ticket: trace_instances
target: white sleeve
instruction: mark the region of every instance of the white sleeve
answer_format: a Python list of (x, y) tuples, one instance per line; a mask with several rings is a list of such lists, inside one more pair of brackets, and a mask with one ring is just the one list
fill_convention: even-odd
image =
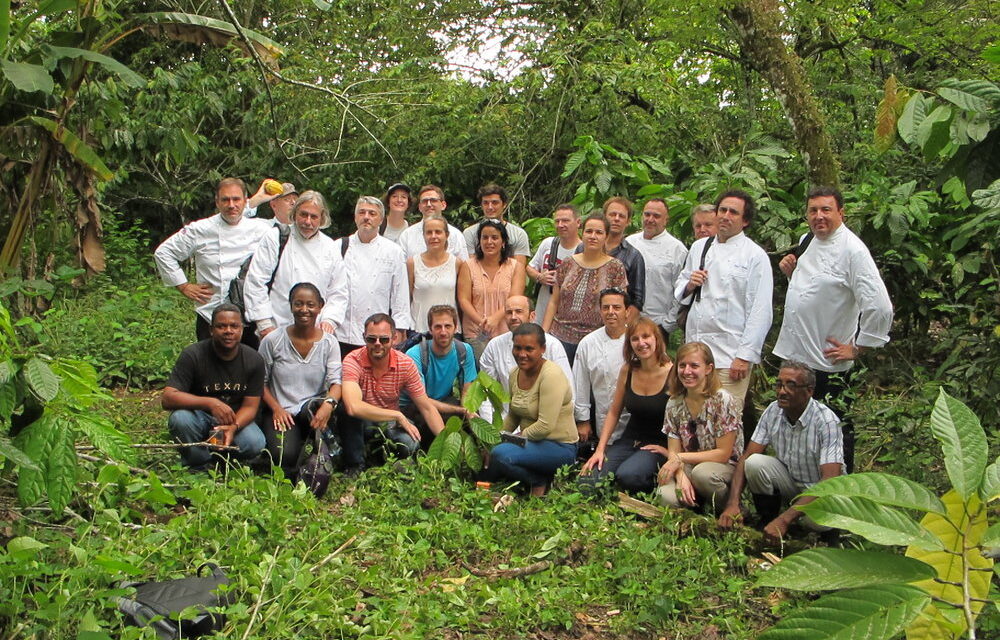
[(343, 259), (340, 254), (338, 242), (335, 257), (324, 293), (325, 303), (319, 322), (330, 322), (336, 330), (343, 323), (350, 300), (346, 270)]
[(547, 238), (542, 241), (529, 263), (530, 266), (537, 271), (541, 271), (544, 267), (545, 260), (544, 259), (547, 248), (551, 246), (551, 238)]
[(773, 292), (773, 277), (769, 261), (765, 252), (755, 245), (755, 250), (748, 276), (746, 299), (746, 318), (744, 330), (734, 356), (751, 363), (759, 363), (764, 342), (771, 327), (773, 310), (772, 296)]
[[(491, 378), (498, 379), (495, 370), (496, 366), (495, 357), (498, 342), (494, 341), (490, 341), (486, 346), (480, 358), (480, 370), (487, 373)], [(479, 411), (480, 417), (489, 422), (492, 422), (494, 410), (489, 398), (486, 398), (481, 405)]]
[(179, 263), (188, 259), (194, 254), (197, 243), (197, 233), (190, 223), (168, 238), (158, 246), (154, 253), (154, 259), (162, 281), (166, 286), (175, 287), (188, 282), (187, 277)]
[(591, 399), (591, 381), (589, 368), (587, 364), (587, 347), (584, 343), (578, 350), (572, 368), (572, 381), (574, 388), (574, 417), (577, 422), (590, 421)]
[(405, 330), (414, 328), (414, 323), (411, 315), (410, 307), (409, 282), (405, 256), (400, 252), (393, 252), (397, 258), (390, 294), (389, 306), (397, 329)]
[(244, 287), (244, 302), (246, 309), (247, 317), (250, 321), (267, 320), (273, 319), (274, 316), (267, 284), (278, 265), (278, 252), (279, 236), (278, 229), (273, 230), (264, 235), (254, 252), (247, 274)]
[(887, 289), (875, 263), (868, 251), (858, 251), (850, 258), (850, 281), (849, 285), (856, 296), (860, 313), (859, 332), (856, 339), (856, 345), (864, 347), (881, 347), (889, 341), (889, 333), (893, 317), (893, 308)]

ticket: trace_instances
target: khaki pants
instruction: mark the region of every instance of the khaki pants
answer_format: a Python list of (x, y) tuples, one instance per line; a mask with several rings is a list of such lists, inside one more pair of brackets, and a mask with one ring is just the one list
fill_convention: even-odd
[[(746, 485), (750, 492), (756, 494), (773, 495), (780, 494), (784, 501), (790, 503), (808, 486), (793, 479), (784, 463), (774, 457), (762, 454), (753, 454), (746, 459), (744, 469), (746, 480)], [(798, 521), (805, 527), (814, 531), (826, 531), (831, 528), (819, 525), (803, 514)]]
[(747, 375), (737, 382), (730, 379), (730, 369), (726, 368), (717, 370), (722, 384), (722, 388), (731, 394), (738, 401), (741, 411), (743, 407), (754, 365), (750, 364)]
[[(721, 512), (725, 507), (734, 470), (734, 466), (730, 464), (710, 462), (705, 462), (695, 465), (685, 464), (685, 472), (695, 489), (699, 503), (717, 514)], [(660, 503), (666, 506), (675, 507), (684, 506), (678, 495), (678, 488), (674, 480), (667, 484), (660, 486), (657, 491), (657, 496)]]

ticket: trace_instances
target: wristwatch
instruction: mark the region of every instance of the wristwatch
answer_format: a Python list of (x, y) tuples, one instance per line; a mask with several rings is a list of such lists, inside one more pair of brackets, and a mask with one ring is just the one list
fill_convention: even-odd
[(337, 407), (337, 400), (332, 397), (326, 397), (323, 401), (323, 403), (328, 404), (334, 409)]

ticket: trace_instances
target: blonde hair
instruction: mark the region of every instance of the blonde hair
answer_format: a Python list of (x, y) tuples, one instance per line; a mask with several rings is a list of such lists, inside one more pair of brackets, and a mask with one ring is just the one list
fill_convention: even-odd
[(687, 390), (681, 382), (679, 376), (679, 370), (682, 359), (693, 352), (700, 353), (705, 364), (712, 365), (711, 371), (707, 374), (704, 385), (703, 394), (708, 396), (714, 395), (723, 385), (715, 367), (714, 358), (710, 348), (702, 342), (690, 342), (681, 346), (677, 351), (675, 358), (675, 365), (671, 369), (668, 375), (668, 392), (671, 397), (686, 396)]

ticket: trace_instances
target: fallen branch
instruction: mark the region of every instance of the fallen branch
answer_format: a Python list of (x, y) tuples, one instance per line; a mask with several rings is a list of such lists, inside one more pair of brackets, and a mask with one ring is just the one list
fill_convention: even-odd
[(317, 564), (310, 568), (310, 573), (315, 573), (320, 568), (329, 562), (341, 552), (349, 546), (357, 539), (358, 535), (353, 535), (335, 550), (324, 558)]
[(657, 519), (661, 518), (665, 514), (664, 510), (648, 503), (634, 498), (623, 492), (619, 492), (618, 495), (619, 500), (618, 504), (622, 509), (642, 516), (648, 518)]
[(280, 548), (275, 548), (271, 561), (260, 587), (257, 599), (251, 611), (250, 619), (241, 640), (247, 640), (250, 634), (259, 610), (261, 606), (266, 588), (270, 582), (270, 578), (276, 563), (278, 554)]
[[(80, 459), (91, 462), (106, 464), (120, 464), (113, 460), (105, 458), (100, 458), (77, 451), (76, 455)], [(133, 473), (141, 475), (147, 475), (149, 471), (140, 468), (129, 466), (128, 469)]]
[[(222, 451), (239, 451), (239, 447), (230, 445), (217, 445), (204, 442), (195, 442), (193, 443), (144, 443), (127, 445), (132, 448), (139, 449), (178, 449), (198, 447), (209, 447), (215, 450)], [(87, 445), (80, 445), (75, 447), (77, 451), (91, 451), (98, 450), (98, 447)]]
[(553, 560), (544, 560), (530, 564), (524, 567), (508, 569), (479, 569), (468, 564), (464, 560), (460, 560), (460, 564), (474, 576), (491, 579), (502, 578), (516, 578), (523, 577), (544, 571), (552, 567), (571, 563), (577, 560), (584, 550), (583, 544), (579, 542), (573, 542), (568, 549), (566, 555), (559, 559)]

